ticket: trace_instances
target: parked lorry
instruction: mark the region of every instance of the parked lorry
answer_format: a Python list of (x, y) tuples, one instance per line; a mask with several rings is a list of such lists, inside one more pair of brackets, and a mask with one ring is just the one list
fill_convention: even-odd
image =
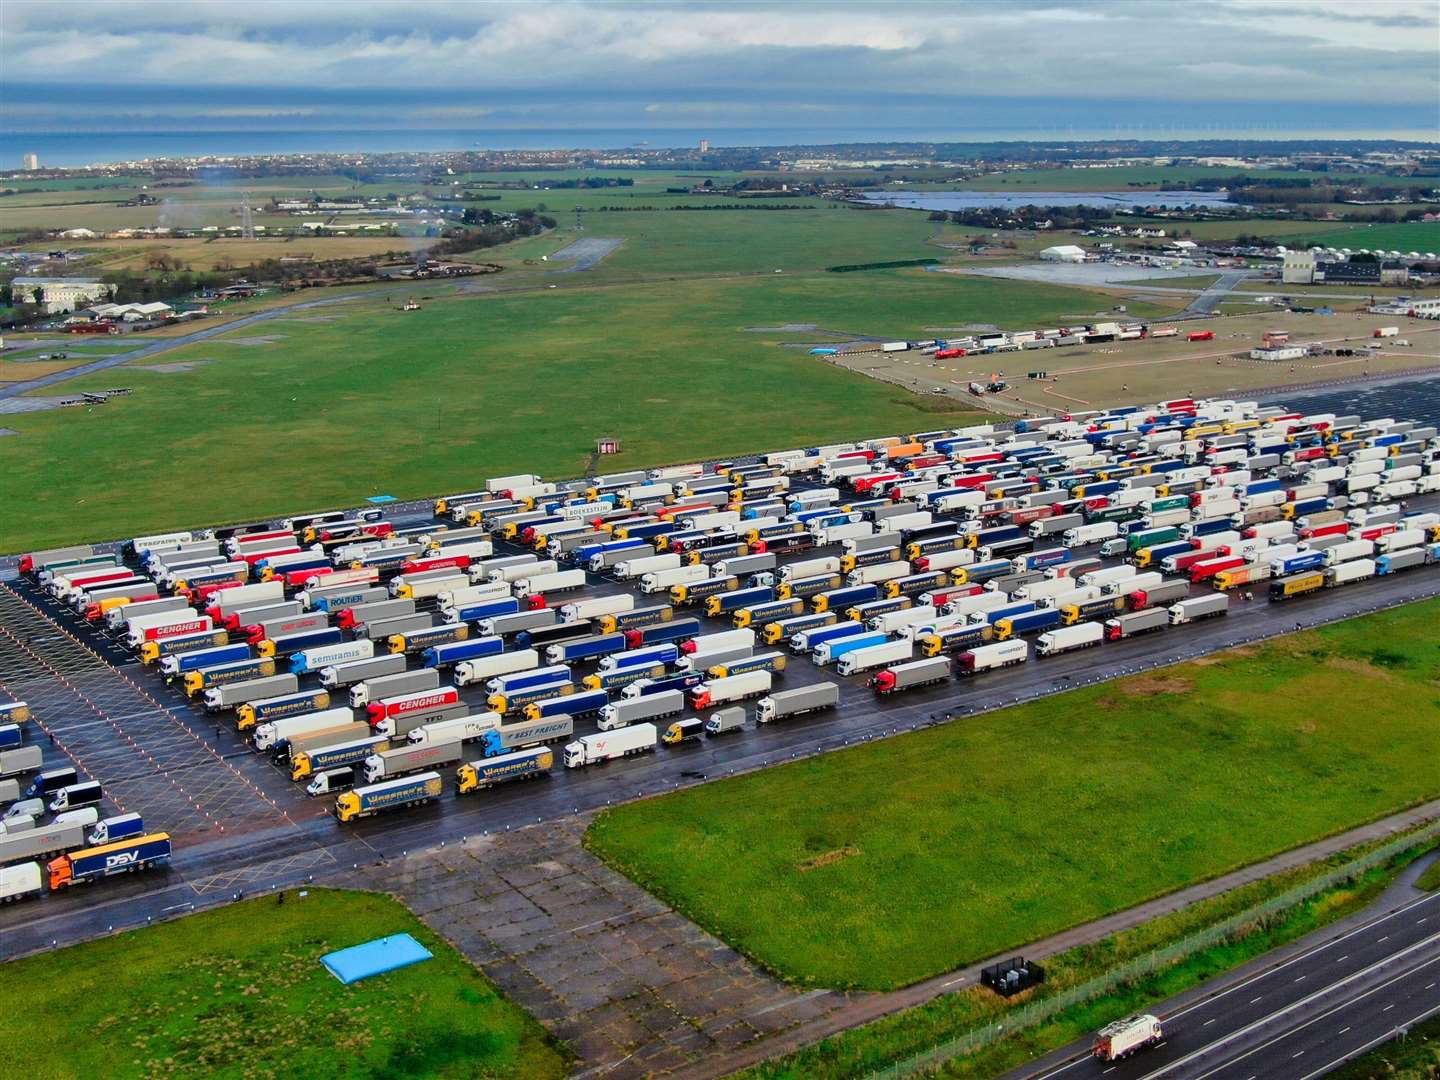
[(755, 719), (759, 724), (834, 707), (839, 704), (839, 687), (832, 683), (824, 682), (805, 687), (772, 693), (760, 699), (756, 706)]
[(1149, 607), (1116, 616), (1105, 621), (1104, 630), (1107, 640), (1115, 641), (1165, 627), (1169, 625), (1169, 611), (1162, 607)]
[(27, 862), (16, 866), (0, 867), (0, 903), (7, 903), (27, 898), (44, 892), (44, 879), (39, 862)]
[(554, 765), (554, 751), (547, 747), (541, 746), (487, 757), (461, 765), (457, 772), (457, 793), (464, 794), (484, 789), (515, 780), (534, 779), (549, 775)]
[(385, 750), (371, 755), (365, 759), (362, 765), (363, 778), (367, 784), (374, 784), (380, 781), (458, 762), (462, 756), (462, 744), (459, 738), (417, 745), (405, 745)]
[(633, 699), (623, 699), (605, 704), (602, 709), (598, 726), (601, 731), (611, 730), (642, 721), (663, 719), (683, 712), (686, 702), (684, 693), (678, 690), (672, 690)]
[(1229, 596), (1223, 593), (1212, 593), (1202, 596), (1182, 600), (1171, 606), (1168, 610), (1171, 625), (1181, 625), (1203, 618), (1227, 614), (1229, 605)]
[(261, 751), (279, 749), (298, 739), (332, 732), (353, 730), (356, 724), (355, 715), (349, 708), (339, 707), (287, 717), (257, 725), (253, 735), (253, 743), (256, 749)]
[(164, 832), (129, 838), (60, 855), (47, 864), (48, 885), (53, 892), (72, 885), (85, 883), (111, 875), (156, 867), (168, 861), (171, 854), (170, 836)]
[(299, 781), (320, 772), (340, 767), (351, 766), (358, 767), (371, 755), (390, 749), (389, 737), (362, 733), (356, 738), (319, 747), (307, 747), (290, 754), (291, 781)]
[(484, 757), (492, 757), (535, 746), (568, 738), (573, 735), (574, 725), (572, 716), (568, 714), (558, 714), (536, 720), (525, 720), (509, 724), (498, 724), (483, 733), (479, 739)]
[(563, 759), (566, 768), (575, 768), (650, 751), (657, 746), (658, 733), (655, 725), (650, 723), (638, 723), (611, 731), (584, 736), (566, 745), (564, 749)]
[(440, 685), (440, 672), (434, 668), (420, 668), (377, 677), (360, 682), (350, 687), (348, 699), (351, 708), (362, 708), (371, 702), (413, 693), (437, 689)]
[(1105, 638), (1103, 624), (1096, 622), (1085, 622), (1058, 628), (1042, 634), (1036, 640), (1036, 653), (1040, 656), (1052, 655), (1100, 644)]
[(888, 641), (851, 651), (841, 656), (836, 665), (837, 675), (846, 676), (860, 673), (910, 659), (914, 652), (914, 643), (908, 639)]
[(319, 669), (321, 685), (328, 689), (343, 689), (368, 681), (406, 671), (407, 661), (404, 654), (386, 654), (366, 660), (352, 661)]
[(431, 771), (412, 776), (402, 777), (360, 787), (341, 794), (336, 801), (335, 814), (340, 823), (348, 822), (391, 809), (421, 805), (439, 797), (443, 790), (443, 782), (439, 773)]
[(952, 674), (952, 660), (947, 656), (934, 656), (897, 664), (879, 672), (868, 681), (868, 685), (878, 693), (887, 694), (934, 684), (948, 680)]
[(1013, 639), (975, 647), (956, 656), (956, 675), (969, 675), (1022, 663), (1029, 659), (1030, 651), (1029, 643), (1023, 639)]

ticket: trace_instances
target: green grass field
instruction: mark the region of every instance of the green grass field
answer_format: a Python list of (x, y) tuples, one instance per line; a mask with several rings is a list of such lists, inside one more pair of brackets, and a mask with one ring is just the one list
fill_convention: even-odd
[(1440, 724), (1434, 690), (1440, 667), (1433, 636), (1440, 601), (1429, 601), (837, 753), (617, 808), (600, 816), (589, 831), (589, 845), (606, 860), (768, 968), (801, 984), (886, 989), (959, 967), (1440, 794)]
[(1365, 249), (1430, 252), (1440, 252), (1440, 223), (1355, 224), (1347, 228), (1336, 229), (1328, 228), (1322, 223), (1311, 223), (1311, 229), (1299, 234), (1298, 240), (1305, 245), (1318, 245), (1330, 247), (1347, 247), (1354, 250)]
[(585, 237), (624, 238), (624, 244), (599, 265), (609, 275), (764, 273), (817, 269), (839, 264), (944, 256), (945, 252), (925, 243), (936, 229), (923, 215), (885, 211), (858, 211), (818, 202), (814, 211), (670, 211), (651, 213), (599, 213), (584, 215)]
[[(100, 407), (21, 414), (6, 419), (21, 435), (0, 440), (0, 464), (25, 512), (0, 519), (0, 551), (361, 500), (375, 493), (412, 497), (472, 486), (482, 477), (526, 470), (563, 477), (583, 474), (596, 437), (617, 434), (625, 447), (615, 465), (622, 468), (971, 421), (976, 414), (838, 369), (745, 328), (805, 321), (843, 333), (920, 336), (920, 327), (982, 321), (1021, 325), (1105, 306), (1103, 297), (1076, 290), (904, 271), (649, 283), (643, 288), (584, 287), (582, 275), (566, 275), (563, 289), (436, 300), (419, 312), (397, 312), (381, 298), (265, 323), (63, 385), (63, 392), (128, 384), (135, 393)], [(187, 372), (144, 370), (187, 361), (206, 361)]]
[[(568, 1067), (567, 1053), (448, 944), (439, 939), (402, 905), (381, 895), (311, 889), (303, 900), (293, 890), (281, 906), (273, 895), (101, 940), (0, 965), (0, 995), (25, 1006), (28, 1037), (7, 1042), (5, 1073), (47, 1078), (256, 1077), (356, 1078), (563, 1077)], [(411, 933), (435, 954), (429, 961), (344, 987), (318, 961), (326, 952), (401, 931)]]
[[(894, 1063), (944, 1044), (948, 1040), (995, 1022), (1022, 1005), (1067, 991), (1234, 917), (1348, 863), (1377, 846), (1375, 841), (1331, 857), (1253, 881), (1089, 944), (1078, 946), (1044, 959), (1045, 981), (1041, 989), (1018, 999), (1003, 999), (980, 985), (944, 994), (739, 1073), (735, 1080), (846, 1080), (866, 1077)], [(1060, 1012), (1044, 1025), (1019, 1030), (977, 1052), (947, 1063), (940, 1075), (986, 1080), (1095, 1031), (1115, 1018), (1146, 1008), (1368, 906), (1416, 855), (1412, 850), (1264, 919), (1252, 921), (1219, 944), (1199, 950), (1145, 978), (1115, 987), (1111, 992)]]

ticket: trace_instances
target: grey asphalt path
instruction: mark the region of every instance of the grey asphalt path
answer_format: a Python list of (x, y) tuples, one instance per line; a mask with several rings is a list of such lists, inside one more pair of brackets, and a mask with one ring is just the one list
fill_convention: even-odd
[(1201, 292), (1174, 318), (1177, 320), (1209, 316), (1238, 284), (1247, 278), (1250, 272), (1245, 269), (1224, 271), (1217, 280)]

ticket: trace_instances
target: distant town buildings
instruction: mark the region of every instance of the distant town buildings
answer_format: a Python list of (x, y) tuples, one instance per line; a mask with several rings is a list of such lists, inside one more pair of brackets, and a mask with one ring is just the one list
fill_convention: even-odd
[(40, 165), (38, 155), (32, 152), (24, 154), (22, 159), (24, 171), (35, 171), (39, 169)]
[(14, 303), (32, 303), (43, 307), (47, 314), (53, 314), (74, 311), (79, 307), (99, 301), (106, 301), (113, 295), (117, 287), (95, 278), (66, 277), (62, 278), (28, 277), (15, 277), (11, 283)]
[(709, 152), (710, 148), (710, 144), (708, 139), (703, 138), (699, 140), (698, 148), (699, 154), (705, 154)]

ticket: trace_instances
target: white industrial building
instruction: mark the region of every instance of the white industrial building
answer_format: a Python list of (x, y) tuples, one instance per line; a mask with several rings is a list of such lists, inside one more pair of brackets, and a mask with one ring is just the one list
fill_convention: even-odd
[(1077, 263), (1084, 263), (1087, 258), (1086, 252), (1081, 247), (1074, 245), (1057, 245), (1042, 250), (1039, 254), (1040, 259), (1046, 261)]
[(12, 295), (15, 303), (32, 303), (42, 306), (48, 315), (73, 311), (82, 306), (98, 301), (107, 301), (114, 293), (117, 286), (103, 282), (97, 278), (63, 278), (17, 277), (11, 281)]
[(1315, 255), (1309, 251), (1285, 250), (1283, 254), (1281, 281), (1287, 284), (1312, 284), (1315, 279), (1317, 261)]

